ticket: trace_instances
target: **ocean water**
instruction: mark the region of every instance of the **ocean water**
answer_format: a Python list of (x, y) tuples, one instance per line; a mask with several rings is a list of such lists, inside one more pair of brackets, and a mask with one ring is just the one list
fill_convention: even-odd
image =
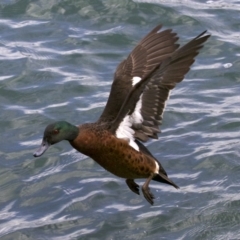
[[(197, 239), (240, 239), (240, 142), (240, 13), (240, 2), (225, 0), (200, 1), (194, 0), (134, 0), (97, 0), (93, 1), (71, 0), (66, 1), (48, 0), (31, 1), (27, 0), (0, 0), (0, 134), (0, 240), (24, 240), (137, 239), (172, 239), (176, 240)], [(74, 124), (96, 121), (102, 112), (107, 100), (116, 66), (127, 56), (141, 38), (160, 22), (166, 28), (172, 28), (179, 36), (182, 45), (206, 29), (212, 36), (202, 50), (184, 81), (173, 90), (165, 111), (159, 139), (147, 142), (148, 148), (163, 165), (172, 180), (180, 186), (180, 190), (152, 181), (150, 187), (156, 198), (153, 206), (149, 205), (142, 195), (138, 196), (130, 191), (123, 180), (107, 172), (91, 159), (73, 150), (67, 142), (62, 142), (51, 147), (42, 157), (36, 159), (31, 155), (40, 143), (45, 126), (56, 120), (66, 120)], [(142, 185), (145, 181), (139, 179), (138, 183)]]

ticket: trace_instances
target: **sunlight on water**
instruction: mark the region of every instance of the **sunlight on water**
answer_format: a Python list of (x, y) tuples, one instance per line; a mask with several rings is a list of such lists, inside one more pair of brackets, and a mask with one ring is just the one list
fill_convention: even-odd
[(0, 23), (2, 24), (6, 24), (9, 27), (14, 29), (15, 28), (21, 28), (29, 26), (35, 26), (48, 23), (48, 21), (34, 21), (36, 20), (23, 21), (19, 22), (10, 20), (0, 19)]

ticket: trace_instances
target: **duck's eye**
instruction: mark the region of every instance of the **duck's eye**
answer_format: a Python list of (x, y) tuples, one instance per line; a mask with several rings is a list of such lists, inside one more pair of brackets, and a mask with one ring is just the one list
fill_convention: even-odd
[(55, 129), (51, 132), (54, 134), (58, 134), (59, 132), (59, 130), (57, 129)]

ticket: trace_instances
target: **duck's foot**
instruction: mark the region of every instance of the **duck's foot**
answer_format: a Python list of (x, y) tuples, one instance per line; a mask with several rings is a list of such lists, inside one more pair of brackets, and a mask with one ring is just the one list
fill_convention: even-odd
[(154, 203), (153, 199), (155, 198), (154, 196), (150, 191), (149, 184), (153, 177), (153, 175), (151, 175), (146, 181), (142, 187), (142, 191), (145, 198), (152, 206)]
[(126, 179), (126, 183), (130, 189), (130, 190), (139, 195), (140, 195), (139, 189), (139, 185), (135, 183), (133, 179)]

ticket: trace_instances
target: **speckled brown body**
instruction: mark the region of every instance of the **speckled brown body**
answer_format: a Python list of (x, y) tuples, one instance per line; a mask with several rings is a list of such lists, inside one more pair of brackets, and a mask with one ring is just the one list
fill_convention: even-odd
[(79, 126), (79, 134), (74, 141), (70, 142), (73, 147), (80, 152), (92, 158), (105, 169), (119, 177), (126, 178), (136, 179), (137, 178), (146, 178), (150, 176), (155, 171), (156, 167), (155, 160), (149, 156), (137, 151), (130, 146), (126, 140), (117, 138), (107, 130), (98, 125), (94, 123), (89, 124), (84, 124)]

